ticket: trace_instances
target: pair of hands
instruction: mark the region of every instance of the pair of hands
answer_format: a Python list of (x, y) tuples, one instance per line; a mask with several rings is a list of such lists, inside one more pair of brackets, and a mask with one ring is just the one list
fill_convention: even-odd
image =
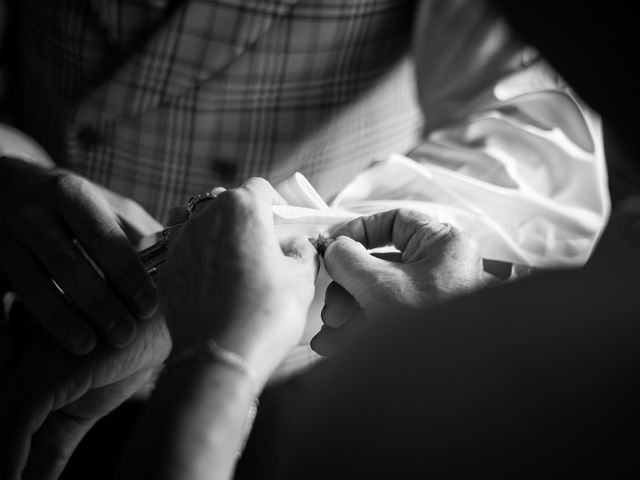
[[(168, 323), (159, 315), (137, 320), (137, 333), (127, 347), (115, 348), (101, 341), (87, 357), (75, 357), (53, 342), (36, 324), (23, 321), (9, 342), (17, 355), (5, 360), (4, 391), (12, 393), (3, 399), (2, 432), (2, 478), (17, 478), (25, 467), (25, 477), (57, 478), (80, 439), (97, 420), (128, 398), (169, 354), (173, 338), (177, 351), (203, 338), (212, 338), (245, 357), (264, 380), (301, 336), (313, 290), (316, 267), (315, 251), (306, 239), (297, 238), (280, 245), (274, 234), (270, 205), (283, 201), (265, 180), (252, 179), (241, 188), (225, 193), (196, 212), (172, 247), (171, 255), (159, 279)], [(403, 265), (372, 258), (361, 245), (341, 237), (325, 253), (326, 268), (350, 295), (339, 294), (351, 305), (372, 316), (387, 302), (423, 306), (423, 298), (438, 299), (449, 289), (448, 278), (459, 278), (458, 292), (475, 284), (476, 273), (481, 272), (476, 250), (454, 230), (447, 227), (438, 234), (439, 224), (424, 228), (425, 218), (395, 211), (353, 222), (336, 233), (350, 235), (370, 248), (391, 241), (404, 252)], [(313, 343), (322, 351), (322, 337), (348, 331), (354, 316), (339, 315), (335, 291), (340, 291), (335, 285), (329, 289), (323, 317), (327, 325)], [(45, 184), (58, 187), (74, 183), (76, 176), (52, 180), (42, 171)], [(89, 198), (75, 197), (85, 212), (95, 208), (95, 190)], [(51, 200), (47, 205), (55, 218), (64, 218), (64, 209)], [(470, 257), (474, 268), (462, 269)], [(467, 258), (457, 250), (470, 248)], [(79, 180), (83, 188), (91, 189), (87, 183)], [(70, 225), (61, 231), (74, 231)], [(62, 205), (74, 204), (58, 199)], [(111, 209), (109, 215), (118, 217)]]
[[(327, 288), (322, 316), (323, 326), (311, 342), (312, 349), (325, 356), (334, 355), (359, 336), (368, 319), (379, 318), (388, 319), (401, 308), (421, 309), (459, 295), (469, 293), (487, 282), (476, 242), (467, 234), (451, 225), (431, 221), (429, 217), (416, 211), (400, 209), (358, 218), (340, 227), (332, 236), (337, 239), (328, 245), (324, 255), (324, 265), (330, 277), (334, 280)], [(398, 252), (371, 253), (366, 250), (385, 246), (391, 243)]]
[(23, 469), (25, 478), (57, 478), (77, 444), (94, 423), (139, 389), (151, 373), (169, 354), (171, 343), (164, 321), (158, 313), (155, 287), (143, 268), (131, 243), (160, 229), (160, 225), (136, 203), (92, 184), (78, 176), (62, 170), (44, 167), (21, 160), (4, 157), (0, 160), (0, 292), (15, 291), (21, 301), (13, 307), (11, 322), (0, 321), (0, 380), (2, 395), (0, 402), (0, 478), (19, 478)]
[[(161, 296), (175, 351), (197, 344), (204, 339), (213, 338), (249, 360), (250, 364), (271, 372), (300, 338), (305, 326), (306, 314), (314, 292), (316, 251), (304, 236), (277, 243), (270, 206), (286, 202), (264, 179), (252, 178), (241, 188), (223, 193), (193, 216), (172, 248), (160, 282)], [(470, 236), (450, 225), (431, 221), (426, 215), (410, 210), (393, 210), (353, 220), (334, 232), (334, 239), (324, 252), (325, 268), (334, 281), (328, 286), (322, 313), (323, 327), (312, 341), (312, 347), (320, 354), (333, 355), (356, 336), (360, 326), (366, 325), (366, 318), (385, 317), (401, 308), (422, 308), (474, 290), (484, 283), (482, 262), (476, 243)], [(392, 244), (399, 252), (375, 256), (366, 250)]]
[[(4, 394), (0, 399), (0, 479), (29, 478), (54, 479), (59, 476), (79, 442), (97, 420), (111, 411), (137, 391), (169, 354), (174, 337), (177, 351), (192, 344), (203, 335), (212, 335), (224, 345), (246, 357), (264, 381), (290, 347), (297, 343), (303, 331), (317, 268), (315, 249), (306, 239), (293, 239), (280, 246), (273, 233), (270, 204), (281, 200), (265, 180), (252, 180), (241, 188), (227, 193), (218, 201), (195, 213), (180, 236), (161, 276), (161, 288), (172, 300), (165, 302), (171, 333), (159, 312), (149, 318), (137, 318), (136, 335), (127, 345), (116, 348), (105, 340), (97, 341), (90, 353), (80, 357), (71, 353), (64, 336), (57, 337), (46, 319), (51, 318), (64, 328), (65, 310), (58, 311), (56, 317), (40, 318), (23, 308), (30, 301), (44, 301), (30, 296), (26, 281), (24, 292), (18, 291), (23, 301), (13, 307), (11, 323), (0, 322), (0, 378)], [(73, 199), (84, 213), (102, 199), (92, 185), (76, 176), (38, 170), (29, 165), (18, 165), (25, 174), (23, 186), (29, 186), (30, 181), (41, 180), (54, 200), (46, 196), (43, 207), (55, 218), (63, 216)], [(3, 261), (4, 269), (20, 276), (19, 266)], [(60, 192), (60, 187), (78, 181), (78, 190)], [(67, 309), (75, 309), (71, 298), (62, 298)], [(90, 193), (84, 198), (71, 196), (79, 191)], [(47, 280), (56, 273), (45, 271), (40, 273)], [(101, 247), (108, 249), (111, 245), (106, 239)], [(86, 325), (91, 326), (91, 318), (82, 318)], [(220, 262), (212, 271), (208, 265)], [(110, 215), (116, 216), (113, 209), (107, 209)]]
[(30, 313), (58, 343), (74, 354), (87, 354), (95, 348), (99, 336), (115, 347), (126, 347), (135, 339), (138, 319), (151, 318), (158, 306), (154, 286), (139, 261), (130, 241), (158, 230), (162, 227), (136, 203), (96, 186), (78, 176), (59, 169), (46, 168), (4, 156), (0, 161), (0, 229), (3, 233), (0, 243), (0, 290), (12, 290), (23, 300)]

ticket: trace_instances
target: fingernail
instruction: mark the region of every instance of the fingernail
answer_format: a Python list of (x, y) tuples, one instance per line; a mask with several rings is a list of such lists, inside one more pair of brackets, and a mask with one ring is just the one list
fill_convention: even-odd
[(149, 290), (142, 290), (136, 294), (135, 299), (136, 306), (139, 315), (145, 318), (149, 317), (153, 315), (157, 309), (158, 305), (157, 298), (155, 291)]
[(83, 355), (92, 351), (95, 344), (95, 336), (93, 332), (85, 327), (73, 326), (68, 330), (68, 341), (71, 348), (75, 354)]
[(134, 322), (128, 319), (116, 318), (110, 322), (107, 328), (107, 336), (112, 344), (117, 347), (123, 347), (129, 344), (133, 339), (136, 327)]

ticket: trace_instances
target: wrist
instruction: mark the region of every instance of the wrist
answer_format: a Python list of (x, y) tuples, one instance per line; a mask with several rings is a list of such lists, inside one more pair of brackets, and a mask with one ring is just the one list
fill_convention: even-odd
[(187, 348), (173, 353), (169, 358), (167, 362), (167, 369), (170, 371), (178, 367), (190, 364), (200, 367), (205, 367), (208, 365), (222, 364), (232, 368), (254, 382), (257, 382), (257, 373), (248, 363), (246, 359), (234, 351), (226, 349), (213, 340), (208, 340), (202, 344), (191, 348)]
[(256, 376), (252, 375), (221, 359), (216, 356), (206, 360), (199, 354), (194, 354), (181, 357), (170, 357), (167, 363), (162, 370), (158, 380), (158, 386), (183, 393), (197, 390), (202, 386), (214, 380), (223, 384), (230, 390), (238, 392), (239, 397), (253, 398), (257, 396), (261, 390)]
[(290, 304), (287, 308), (279, 308), (275, 310), (256, 313), (254, 318), (262, 316), (262, 321), (253, 322), (245, 328), (234, 328), (242, 323), (239, 321), (231, 323), (234, 327), (227, 331), (219, 331), (215, 337), (220, 344), (241, 355), (256, 373), (260, 381), (267, 381), (288, 353), (300, 342), (306, 326), (307, 311)]
[(204, 478), (221, 469), (225, 470), (242, 451), (256, 414), (258, 402), (255, 382), (235, 367), (215, 358), (209, 362), (201, 362), (195, 357), (187, 357), (182, 361), (166, 367), (160, 378), (147, 409), (148, 418), (146, 431), (152, 432), (146, 444), (154, 444), (154, 452), (166, 450), (166, 457), (156, 465), (161, 465), (163, 478), (174, 478), (165, 471), (175, 470), (176, 478)]

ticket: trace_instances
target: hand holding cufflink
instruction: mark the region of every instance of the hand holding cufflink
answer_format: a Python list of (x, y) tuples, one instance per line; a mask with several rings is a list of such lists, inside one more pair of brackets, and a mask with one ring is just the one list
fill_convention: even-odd
[(195, 195), (189, 199), (186, 207), (175, 207), (171, 210), (168, 223), (169, 225), (156, 235), (157, 242), (145, 249), (139, 252), (139, 257), (142, 262), (145, 269), (150, 275), (155, 275), (159, 270), (159, 266), (165, 261), (171, 238), (175, 238), (185, 223), (196, 209), (197, 205), (208, 200), (213, 200), (227, 189), (223, 187), (216, 187), (210, 191)]

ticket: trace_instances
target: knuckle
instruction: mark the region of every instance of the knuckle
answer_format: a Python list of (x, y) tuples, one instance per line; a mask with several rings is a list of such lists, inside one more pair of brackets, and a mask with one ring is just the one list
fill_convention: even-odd
[(79, 191), (82, 187), (82, 178), (76, 175), (69, 172), (61, 172), (51, 177), (50, 183), (50, 187), (55, 191), (60, 191), (72, 193)]
[(69, 172), (61, 172), (51, 177), (50, 186), (54, 201), (61, 203), (65, 206), (69, 206), (73, 207), (84, 204), (88, 196), (92, 194), (89, 181), (79, 176)]
[(447, 223), (440, 223), (439, 226), (438, 235), (447, 239), (448, 240), (457, 240), (460, 236), (459, 231), (456, 227), (451, 224)]
[(250, 206), (251, 202), (251, 195), (248, 191), (240, 189), (233, 189), (226, 192), (218, 197), (219, 202), (221, 207), (229, 209), (233, 211), (241, 210)]
[(278, 202), (279, 195), (275, 190), (269, 181), (261, 177), (252, 177), (246, 182), (245, 182), (243, 190), (247, 191), (252, 199), (257, 202), (268, 203)]
[(335, 246), (343, 247), (352, 243), (352, 241), (349, 236), (343, 235), (339, 235), (330, 246), (336, 245)]
[(438, 222), (434, 222), (431, 217), (422, 212), (405, 208), (401, 208), (396, 211), (397, 218), (404, 220), (405, 223), (424, 224), (435, 224)]
[(459, 248), (464, 249), (470, 251), (477, 251), (479, 247), (476, 239), (472, 235), (456, 226), (449, 224), (445, 224), (448, 228), (447, 236), (451, 244)]
[(453, 231), (453, 227), (449, 223), (431, 222), (423, 222), (416, 232), (416, 236), (420, 238), (421, 242), (433, 245), (447, 243), (456, 237), (457, 234)]
[(249, 178), (246, 183), (247, 185), (251, 184), (256, 185), (270, 186), (270, 184), (266, 179), (262, 177), (255, 176)]

